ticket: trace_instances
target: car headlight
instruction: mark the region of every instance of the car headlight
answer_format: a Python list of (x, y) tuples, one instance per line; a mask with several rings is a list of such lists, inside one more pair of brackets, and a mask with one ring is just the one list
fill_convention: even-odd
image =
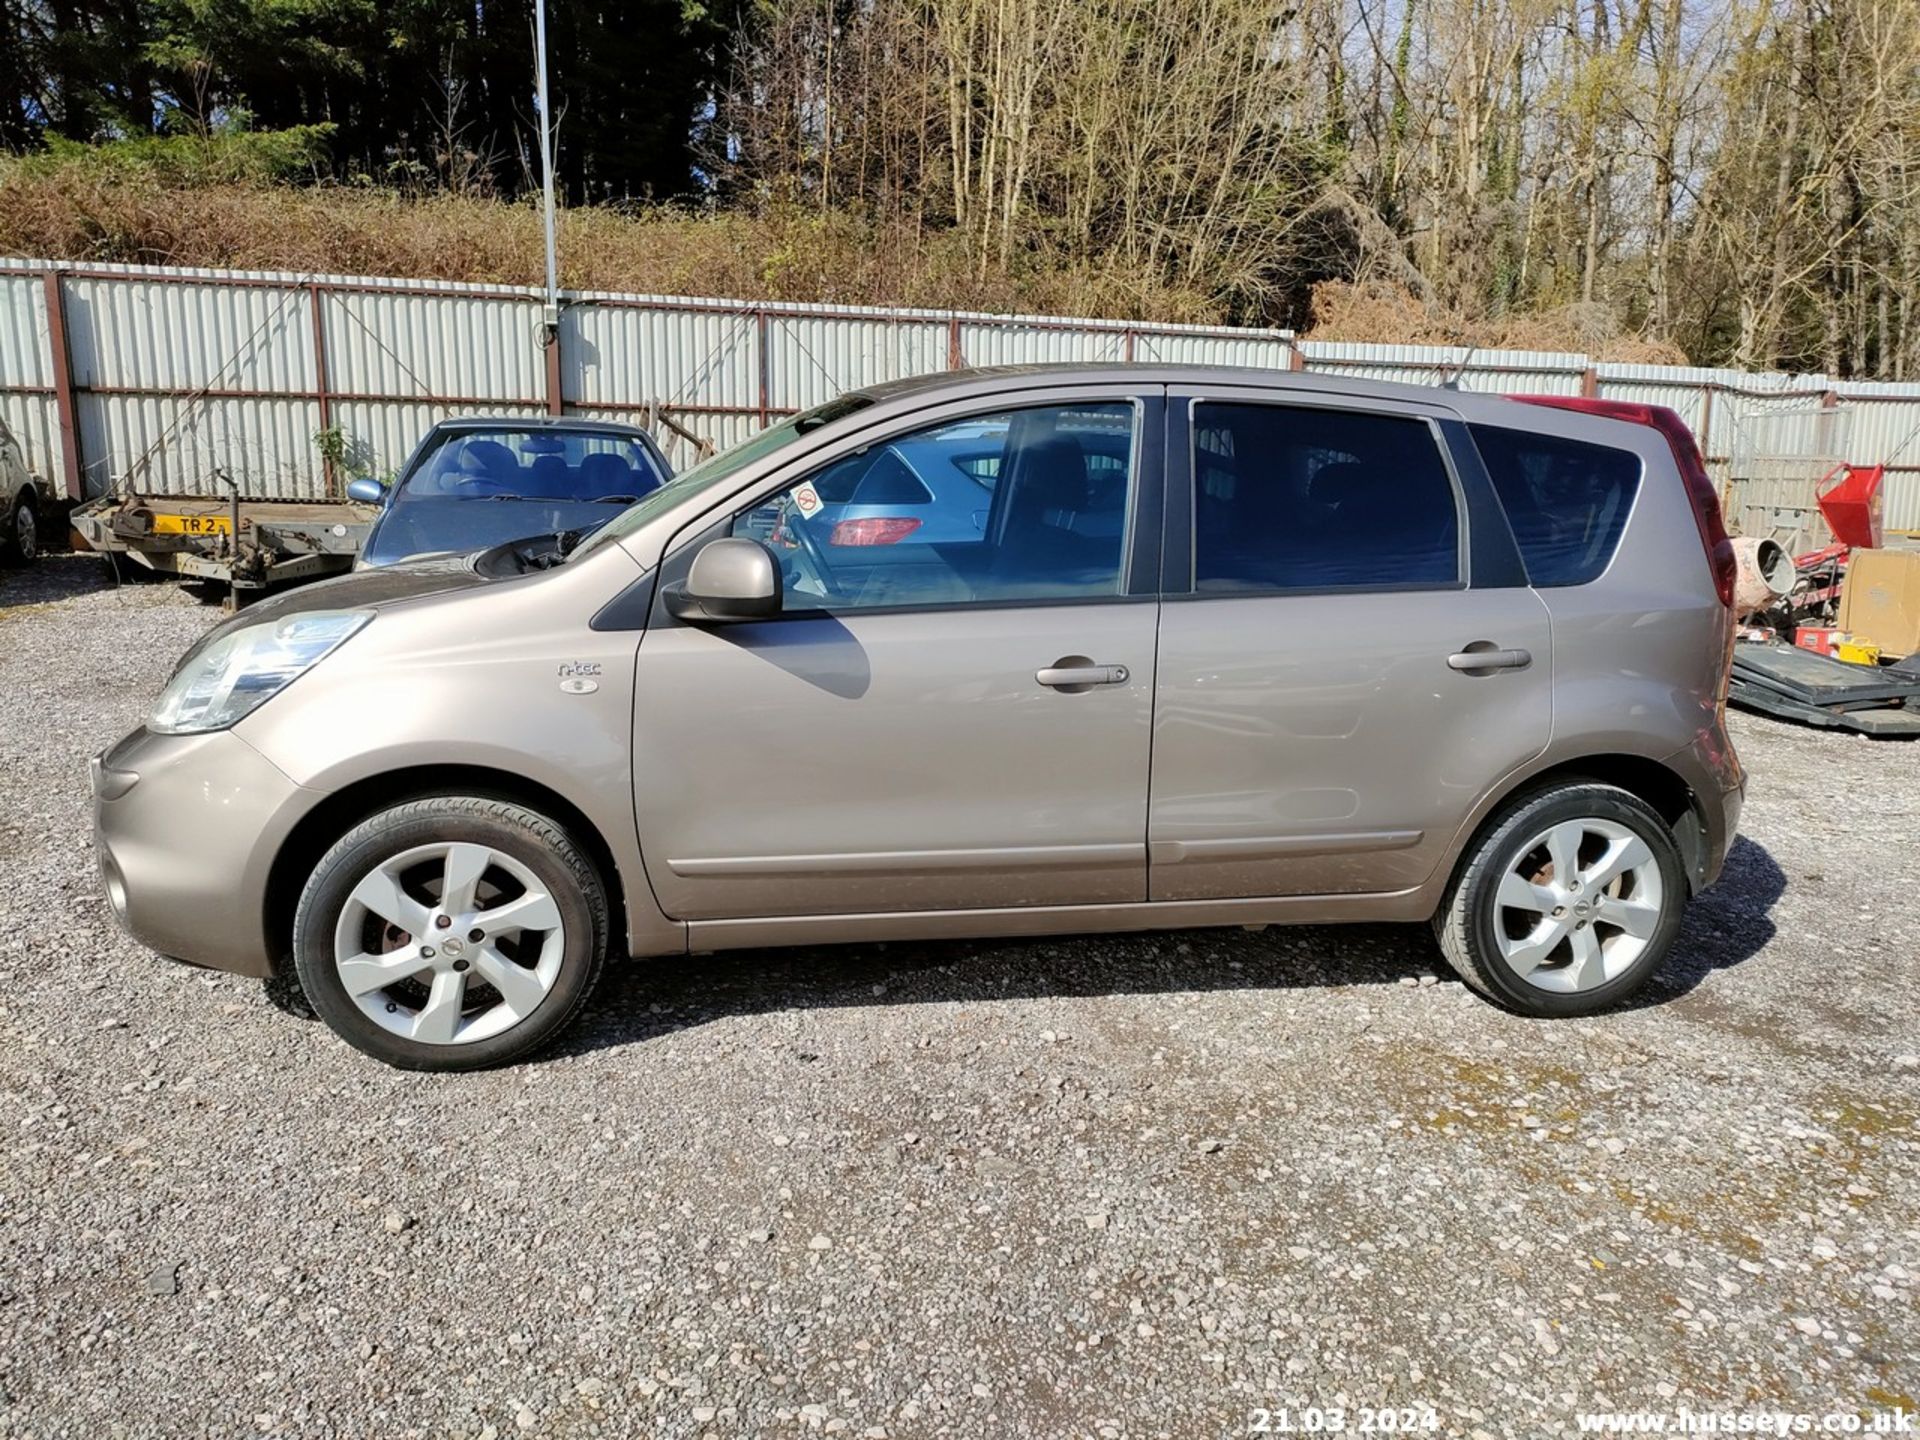
[(186, 662), (167, 684), (147, 725), (159, 733), (197, 733), (230, 727), (326, 656), (373, 618), (371, 610), (325, 610), (300, 613), (279, 620), (238, 628), (209, 645)]

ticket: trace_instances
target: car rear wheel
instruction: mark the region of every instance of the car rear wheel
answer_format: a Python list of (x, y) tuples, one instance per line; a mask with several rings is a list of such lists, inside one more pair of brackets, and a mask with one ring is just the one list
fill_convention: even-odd
[(29, 564), (38, 557), (40, 547), (37, 509), (30, 494), (19, 496), (0, 532), (0, 561), (15, 565)]
[(344, 835), (320, 861), (299, 899), (294, 926), (294, 965), (301, 987), (316, 1013), (349, 1044), (397, 1068), (442, 1071), (477, 1069), (521, 1058), (553, 1039), (582, 1007), (601, 973), (607, 947), (607, 903), (600, 879), (579, 845), (554, 821), (510, 802), (465, 796), (441, 796), (412, 801), (374, 815)]
[(1463, 862), (1433, 923), (1445, 957), (1462, 978), (1493, 1000), (1523, 1014), (1545, 1017), (1588, 1015), (1617, 1005), (1638, 990), (1660, 967), (1672, 947), (1688, 892), (1685, 869), (1671, 830), (1655, 810), (1625, 789), (1578, 781), (1533, 791), (1513, 802), (1485, 827)]

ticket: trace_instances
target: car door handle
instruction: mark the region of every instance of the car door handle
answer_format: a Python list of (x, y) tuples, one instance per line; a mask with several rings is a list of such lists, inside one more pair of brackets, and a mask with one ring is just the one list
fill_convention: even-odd
[(1125, 666), (1082, 663), (1070, 665), (1063, 664), (1043, 668), (1035, 671), (1035, 679), (1041, 685), (1071, 692), (1096, 686), (1125, 684), (1129, 679), (1129, 671)]
[(1488, 649), (1471, 649), (1450, 655), (1447, 661), (1448, 666), (1455, 671), (1468, 672), (1507, 669), (1521, 669), (1530, 666), (1533, 658), (1527, 649)]

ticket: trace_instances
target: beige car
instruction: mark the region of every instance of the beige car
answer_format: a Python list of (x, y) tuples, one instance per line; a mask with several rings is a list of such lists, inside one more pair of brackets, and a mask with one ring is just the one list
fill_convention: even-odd
[(0, 420), (0, 566), (23, 566), (33, 563), (40, 554), (42, 528), (48, 507), (49, 491), (27, 468), (23, 451), (4, 422)]
[(1490, 999), (1532, 1016), (1582, 1015), (1623, 1001), (1663, 963), (1690, 895), (1716, 878), (1734, 831), (1745, 782), (1723, 726), (1733, 557), (1692, 438), (1668, 411), (1574, 399), (1543, 404), (1261, 370), (1088, 366), (967, 372), (877, 387), (791, 419), (675, 479), (583, 539), (567, 533), (318, 584), (248, 608), (183, 659), (147, 724), (94, 761), (100, 864), (113, 909), (133, 935), (165, 955), (253, 975), (295, 974), (317, 1012), (351, 1044), (396, 1066), (452, 1070), (505, 1062), (553, 1039), (587, 1000), (610, 952), (641, 957), (775, 945), (1355, 920), (1432, 923), (1448, 961)]

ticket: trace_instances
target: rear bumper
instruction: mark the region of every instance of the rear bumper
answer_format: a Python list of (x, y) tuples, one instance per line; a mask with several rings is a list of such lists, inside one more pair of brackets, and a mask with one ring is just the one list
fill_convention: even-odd
[(1695, 797), (1698, 835), (1681, 837), (1695, 893), (1717, 881), (1738, 832), (1747, 779), (1723, 723), (1717, 721), (1686, 747), (1667, 758), (1665, 763), (1685, 780)]
[(1706, 888), (1717, 880), (1738, 833), (1738, 823), (1744, 801), (1745, 785), (1744, 779), (1739, 785), (1721, 795), (1716, 804), (1707, 801), (1707, 809), (1717, 811), (1718, 825), (1709, 818), (1705, 865), (1696, 880), (1695, 890)]
[(275, 958), (266, 925), (267, 887), (272, 858), (297, 818), (317, 796), (302, 790), (250, 746), (227, 731), (196, 735), (159, 735), (142, 728), (91, 761), (97, 859), (104, 891), (118, 921), (137, 941), (167, 956), (200, 965), (260, 977), (272, 975)]

